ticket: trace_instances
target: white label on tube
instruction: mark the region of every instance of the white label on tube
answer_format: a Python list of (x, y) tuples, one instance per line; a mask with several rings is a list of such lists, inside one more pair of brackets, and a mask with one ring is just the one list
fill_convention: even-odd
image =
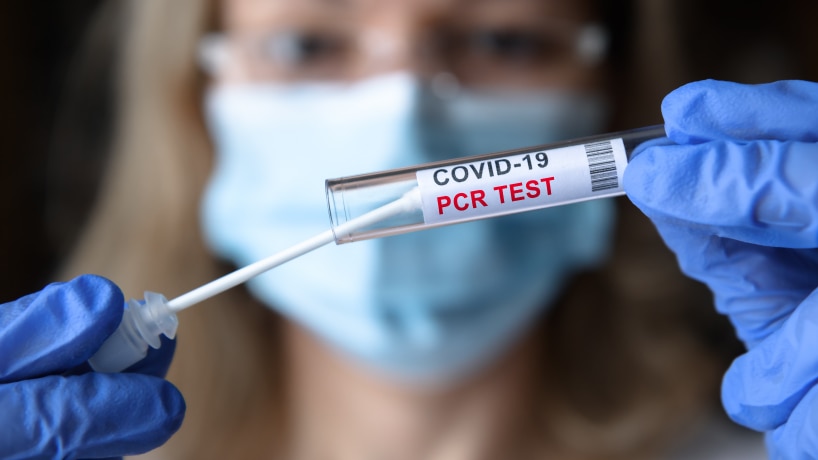
[(492, 159), (457, 164), (418, 171), (417, 178), (422, 201), (423, 218), (426, 224), (448, 223), (513, 213), (581, 201), (595, 198), (623, 194), (622, 175), (628, 161), (622, 139), (617, 138), (580, 145), (544, 150), (532, 150)]

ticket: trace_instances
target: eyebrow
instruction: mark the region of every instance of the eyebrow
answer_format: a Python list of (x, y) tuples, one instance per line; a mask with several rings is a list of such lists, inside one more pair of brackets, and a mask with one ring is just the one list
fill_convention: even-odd
[[(490, 3), (507, 3), (511, 0), (458, 0), (458, 4), (469, 4)], [(532, 0), (513, 0), (518, 2), (537, 3), (536, 1)]]
[(311, 0), (315, 3), (318, 3), (327, 5), (336, 6), (348, 6), (350, 2), (349, 0)]
[[(456, 4), (459, 6), (465, 6), (479, 4), (488, 4), (495, 3), (499, 4), (506, 3), (510, 1), (526, 3), (538, 3), (534, 0), (456, 0)], [(356, 1), (352, 0), (306, 0), (310, 3), (317, 5), (329, 6), (336, 8), (348, 7)]]

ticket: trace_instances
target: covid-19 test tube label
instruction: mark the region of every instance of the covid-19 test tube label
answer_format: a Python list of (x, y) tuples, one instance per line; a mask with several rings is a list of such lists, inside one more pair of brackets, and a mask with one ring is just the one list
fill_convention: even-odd
[(518, 151), (507, 156), (421, 170), (417, 171), (417, 179), (422, 202), (423, 217), (426, 224), (448, 223), (513, 213), (581, 201), (595, 198), (623, 194), (622, 177), (627, 161), (624, 143), (620, 137), (586, 144), (551, 149)]

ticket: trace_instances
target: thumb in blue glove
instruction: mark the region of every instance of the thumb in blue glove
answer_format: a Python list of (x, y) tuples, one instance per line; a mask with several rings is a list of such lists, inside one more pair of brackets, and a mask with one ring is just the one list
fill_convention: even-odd
[(60, 458), (99, 458), (143, 453), (164, 443), (180, 426), (185, 410), (183, 398), (176, 388), (162, 378), (172, 357), (175, 342), (167, 340), (160, 349), (152, 351), (146, 359), (120, 374), (93, 373), (85, 362), (117, 327), (122, 316), (124, 301), (121, 291), (111, 282), (98, 276), (85, 275), (66, 283), (51, 284), (39, 292), (0, 306), (0, 408), (0, 459)]
[(717, 310), (728, 315), (749, 351), (733, 362), (722, 383), (722, 400), (729, 415), (740, 424), (768, 433), (768, 445), (773, 458), (814, 458), (818, 456), (818, 389), (818, 213), (818, 83), (791, 81), (754, 86), (706, 80), (684, 86), (667, 96), (662, 107), (668, 136), (675, 144), (651, 145), (637, 151), (625, 173), (624, 185), (629, 198), (653, 221), (667, 244), (676, 254), (683, 272), (707, 284), (714, 293)]

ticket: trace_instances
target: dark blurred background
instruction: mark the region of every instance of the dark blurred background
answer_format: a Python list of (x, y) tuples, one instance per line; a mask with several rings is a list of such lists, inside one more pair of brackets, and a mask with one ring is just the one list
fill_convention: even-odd
[[(4, 225), (0, 225), (0, 301), (5, 301), (38, 289), (50, 280), (59, 261), (66, 253), (93, 197), (112, 125), (113, 91), (116, 53), (113, 33), (118, 21), (118, 10), (113, 1), (75, 0), (51, 2), (0, 2), (0, 60), (4, 65), (0, 77), (0, 210)], [(68, 119), (69, 109), (80, 109), (78, 118)], [(72, 171), (71, 176), (57, 174), (67, 165)]]
[[(0, 60), (4, 65), (0, 77), (0, 210), (4, 224), (0, 228), (0, 303), (33, 291), (50, 281), (55, 269), (77, 236), (95, 192), (113, 125), (117, 43), (124, 11), (119, 0), (77, 0), (50, 2), (0, 2)], [(818, 2), (743, 0), (638, 0), (634, 39), (636, 55), (629, 86), (633, 109), (622, 124), (633, 127), (659, 121), (659, 104), (664, 94), (685, 82), (709, 77), (751, 83), (790, 78), (818, 80), (818, 43), (812, 22), (818, 11)]]

